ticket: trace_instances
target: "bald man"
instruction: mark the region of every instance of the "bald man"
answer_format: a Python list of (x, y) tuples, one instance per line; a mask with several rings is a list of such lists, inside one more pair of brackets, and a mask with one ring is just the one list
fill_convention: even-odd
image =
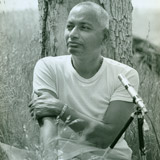
[(113, 150), (105, 155), (106, 149), (113, 141), (128, 119), (133, 111), (133, 106), (132, 99), (118, 80), (118, 74), (122, 74), (127, 77), (136, 90), (138, 90), (139, 80), (137, 71), (130, 67), (108, 58), (104, 58), (101, 54), (104, 43), (108, 35), (109, 25), (109, 17), (106, 11), (98, 5), (92, 2), (83, 2), (73, 7), (69, 14), (65, 30), (65, 37), (67, 50), (70, 55), (55, 57), (46, 57), (38, 61), (34, 69), (33, 88), (34, 97), (30, 104), (31, 110), (31, 115), (36, 117), (40, 124), (41, 140), (44, 151), (45, 160), (60, 160), (75, 159), (87, 160), (93, 158), (93, 157), (98, 160), (102, 159), (111, 160), (130, 160), (131, 158), (132, 152), (124, 139), (124, 134), (120, 139)]

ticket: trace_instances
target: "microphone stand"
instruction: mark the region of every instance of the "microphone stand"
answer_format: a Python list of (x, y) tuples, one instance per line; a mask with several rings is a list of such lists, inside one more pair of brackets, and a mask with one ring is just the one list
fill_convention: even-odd
[(134, 89), (130, 84), (127, 79), (120, 74), (118, 77), (119, 78), (121, 82), (129, 93), (133, 99), (133, 103), (136, 104), (137, 104), (136, 111), (132, 113), (130, 117), (124, 126), (119, 133), (115, 139), (105, 152), (102, 158), (103, 159), (104, 159), (106, 154), (113, 149), (116, 144), (121, 137), (127, 129), (134, 119), (136, 115), (137, 116), (138, 122), (138, 131), (139, 143), (139, 147), (141, 158), (141, 160), (146, 160), (146, 151), (144, 141), (144, 133), (143, 128), (144, 120), (144, 116), (147, 112), (147, 110), (144, 104), (143, 103), (142, 99), (139, 97)]
[(146, 151), (144, 141), (143, 122), (144, 124), (144, 114), (141, 108), (137, 106), (136, 109), (136, 111), (132, 113), (130, 117), (124, 126), (115, 139), (106, 151), (103, 156), (103, 157), (113, 149), (118, 141), (125, 132), (134, 119), (135, 117), (136, 116), (137, 116), (138, 122), (138, 128), (139, 144), (139, 148), (141, 156), (141, 160), (146, 160)]
[(141, 109), (138, 108), (136, 114), (137, 114), (138, 124), (138, 129), (139, 143), (139, 148), (141, 156), (141, 158), (142, 160), (146, 160), (146, 150), (144, 140), (144, 133), (143, 129), (144, 119), (144, 114), (141, 110)]

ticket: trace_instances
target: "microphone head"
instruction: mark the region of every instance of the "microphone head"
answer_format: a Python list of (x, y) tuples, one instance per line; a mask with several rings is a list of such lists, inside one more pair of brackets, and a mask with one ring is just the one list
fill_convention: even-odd
[(123, 78), (123, 77), (121, 73), (120, 75), (119, 73), (118, 78), (121, 82)]
[(128, 78), (125, 78), (121, 73), (120, 75), (119, 73), (118, 78), (125, 87), (130, 85), (130, 82), (126, 79)]

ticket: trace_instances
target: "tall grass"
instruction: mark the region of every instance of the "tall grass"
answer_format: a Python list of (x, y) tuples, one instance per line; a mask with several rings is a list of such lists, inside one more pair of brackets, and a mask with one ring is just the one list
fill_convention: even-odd
[(0, 14), (0, 64), (0, 141), (21, 148), (35, 148), (38, 144), (38, 140), (37, 127), (35, 123), (31, 119), (27, 107), (30, 100), (30, 95), (32, 91), (32, 78), (33, 68), (36, 62), (40, 56), (39, 36), (38, 13), (31, 10), (20, 12), (9, 12)]
[[(144, 133), (144, 137), (146, 150), (147, 160), (159, 160), (160, 158), (160, 129), (159, 125), (160, 121), (160, 107), (159, 109), (160, 103), (160, 75), (158, 71), (157, 73), (157, 67), (158, 69), (160, 63), (156, 63), (159, 61), (160, 55), (160, 51), (157, 47), (153, 48), (154, 45), (148, 45), (148, 42), (140, 40), (139, 45), (142, 43), (142, 45), (137, 47), (137, 43), (133, 42), (133, 51), (135, 51), (133, 61), (135, 69), (138, 71), (140, 78), (140, 82), (139, 93), (143, 100), (147, 108), (148, 112), (145, 118), (149, 126), (149, 130), (145, 131)], [(135, 116), (135, 119), (133, 123), (127, 133), (127, 139), (130, 145), (133, 150), (133, 156), (134, 156), (133, 160), (139, 160), (140, 158), (139, 150), (139, 146), (137, 118)], [(134, 50), (136, 49), (137, 51)]]
[[(38, 12), (31, 10), (25, 10), (27, 11), (15, 12), (0, 13), (0, 141), (14, 146), (20, 148), (31, 150), (37, 150), (39, 142), (38, 127), (35, 121), (30, 118), (29, 112), (27, 107), (30, 100), (30, 96), (32, 91), (32, 78), (33, 68), (36, 62), (40, 57), (39, 35)], [(151, 119), (151, 123), (146, 117), (150, 127), (150, 130), (145, 133), (145, 138), (147, 153), (147, 160), (159, 160), (160, 158), (157, 141), (154, 131), (154, 129), (156, 133), (159, 140), (160, 138), (160, 130), (159, 126), (160, 122), (160, 107), (159, 109), (160, 101), (160, 78), (154, 70), (152, 70), (139, 58), (135, 60), (136, 65), (134, 65), (140, 74), (140, 94), (147, 106), (149, 112), (148, 114)], [(138, 148), (138, 142), (137, 129), (136, 118), (127, 133), (126, 137), (129, 144), (133, 150), (134, 160), (139, 160), (140, 158)], [(7, 158), (0, 149), (0, 158), (4, 160)], [(153, 130), (152, 125), (154, 128)]]

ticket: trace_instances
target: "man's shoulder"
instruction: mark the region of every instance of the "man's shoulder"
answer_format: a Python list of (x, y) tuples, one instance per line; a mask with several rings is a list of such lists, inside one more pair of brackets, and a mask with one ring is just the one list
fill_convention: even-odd
[(129, 82), (133, 85), (136, 90), (138, 90), (139, 82), (139, 75), (137, 71), (133, 68), (127, 65), (117, 61), (113, 60), (114, 59), (105, 58), (106, 66), (106, 68), (108, 76), (107, 76), (110, 83), (115, 85), (116, 88), (120, 86), (121, 86), (121, 84), (118, 78), (119, 73), (120, 74), (127, 78)]
[(38, 60), (35, 67), (36, 69), (45, 70), (51, 70), (49, 69), (55, 70), (55, 68), (64, 68), (66, 62), (67, 64), (68, 62), (71, 58), (70, 59), (70, 55), (65, 55), (63, 56), (55, 56), (57, 57), (50, 56), (42, 58)]
[(128, 76), (132, 76), (139, 77), (138, 72), (133, 68), (127, 65), (112, 59), (106, 58), (104, 58), (106, 66), (106, 69), (108, 72), (107, 71), (108, 75), (109, 75), (113, 77), (116, 77), (120, 74), (124, 75), (128, 77)]
[(44, 67), (42, 66), (47, 67), (64, 66), (64, 64), (68, 62), (71, 58), (71, 56), (69, 55), (64, 55), (62, 56), (58, 56), (52, 57), (54, 56), (49, 56), (39, 59), (36, 65), (39, 66)]
[(132, 70), (136, 70), (131, 67), (118, 61), (108, 58), (104, 58), (105, 62), (107, 65), (107, 67), (111, 68), (109, 69), (120, 70), (125, 70), (127, 71)]
[(127, 67), (131, 68), (131, 67), (118, 61), (108, 58), (104, 58), (106, 62), (107, 63), (112, 66), (115, 67), (119, 67), (117, 66), (121, 67), (125, 67), (129, 68)]
[(45, 57), (40, 59), (41, 62), (42, 60), (45, 64), (45, 62), (50, 63), (54, 63), (61, 62), (69, 60), (71, 56), (69, 55), (64, 55), (60, 56), (54, 56), (56, 57), (51, 56)]

